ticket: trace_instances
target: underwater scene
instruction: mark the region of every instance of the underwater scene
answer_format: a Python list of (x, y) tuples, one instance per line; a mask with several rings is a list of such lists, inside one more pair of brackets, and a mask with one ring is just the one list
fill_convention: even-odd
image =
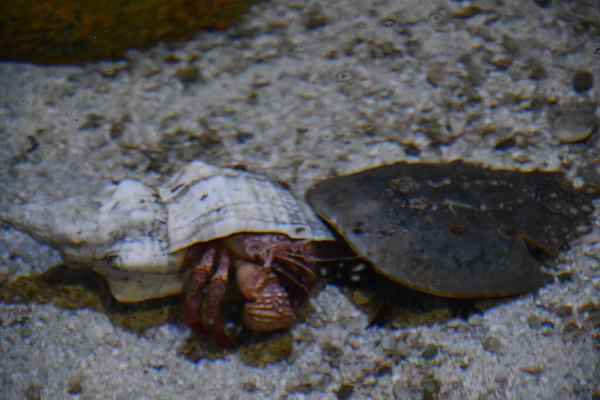
[(4, 0), (0, 8), (0, 400), (119, 399), (200, 399), (599, 400), (600, 394), (600, 6), (596, 0), (336, 0), (213, 0), (43, 1)]

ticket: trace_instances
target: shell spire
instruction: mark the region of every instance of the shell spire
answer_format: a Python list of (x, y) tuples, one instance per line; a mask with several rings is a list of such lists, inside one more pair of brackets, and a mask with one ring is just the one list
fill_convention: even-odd
[(168, 264), (168, 244), (166, 220), (166, 209), (158, 197), (154, 189), (134, 180), (127, 179), (115, 184), (109, 185), (96, 195), (82, 195), (72, 197), (49, 204), (33, 203), (11, 206), (8, 211), (0, 213), (0, 220), (30, 235), (37, 241), (51, 246), (57, 249), (65, 262), (73, 266), (109, 264), (118, 269), (125, 264), (129, 270), (136, 270), (136, 264), (145, 270), (162, 269)]
[(98, 229), (97, 222), (78, 214), (78, 210), (82, 210), (82, 205), (86, 205), (85, 209), (89, 210), (89, 203), (85, 197), (79, 196), (55, 202), (51, 204), (35, 202), (10, 206), (8, 210), (0, 213), (0, 221), (8, 224), (16, 229), (26, 233), (40, 243), (47, 244), (59, 250), (64, 257), (69, 256), (70, 261), (84, 261), (79, 259), (88, 251), (77, 251), (77, 243), (84, 243), (94, 236)]

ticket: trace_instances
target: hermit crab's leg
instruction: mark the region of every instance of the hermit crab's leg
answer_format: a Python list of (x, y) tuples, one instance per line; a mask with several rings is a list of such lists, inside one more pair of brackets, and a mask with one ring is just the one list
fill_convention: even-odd
[(296, 322), (296, 318), (294, 314), (286, 292), (280, 285), (275, 275), (268, 268), (243, 260), (237, 260), (235, 264), (236, 268), (236, 279), (240, 291), (248, 301), (245, 306), (242, 318), (243, 323), (249, 328), (255, 331), (265, 332), (278, 330), (288, 328)]
[[(272, 268), (291, 282), (294, 287), (300, 288), (303, 294), (308, 294), (318, 281), (318, 277), (309, 264), (307, 264), (295, 257), (288, 257), (286, 252), (283, 256), (279, 255), (276, 257), (276, 261), (273, 263)], [(296, 290), (292, 297), (298, 297), (303, 295)], [(291, 289), (289, 285), (287, 289)]]
[(277, 254), (276, 259), (285, 261), (286, 264), (294, 266), (309, 275), (312, 279), (316, 280), (317, 278), (315, 273), (312, 268), (311, 268), (306, 264), (301, 261), (289, 256), (285, 253), (281, 254)]
[(309, 288), (291, 273), (287, 271), (287, 269), (283, 266), (278, 263), (273, 263), (272, 266), (273, 270), (282, 275), (291, 282), (295, 285), (299, 287), (306, 293), (307, 293), (311, 290)]
[(292, 264), (297, 267), (302, 271), (316, 278), (316, 274), (314, 273), (313, 269), (308, 266), (307, 264), (300, 260), (303, 256), (297, 256), (291, 255), (286, 252), (275, 253), (275, 258), (286, 261), (287, 263)]
[(214, 266), (216, 254), (216, 248), (212, 246), (204, 249), (199, 263), (194, 268), (191, 275), (185, 299), (184, 314), (186, 322), (190, 328), (197, 332), (202, 332), (204, 329), (201, 318), (201, 313), (204, 296), (204, 290), (205, 286), (209, 280)]
[(302, 261), (303, 259), (310, 260), (314, 250), (310, 243), (304, 240), (298, 241), (293, 241), (288, 237), (284, 235), (262, 234), (263, 235), (245, 236), (240, 236), (235, 240), (230, 242), (235, 251), (253, 259), (259, 258), (263, 260), (263, 267), (268, 268), (274, 265), (275, 260), (282, 260), (289, 264), (293, 265), (308, 275), (315, 281), (317, 278), (315, 271)]
[(302, 303), (303, 298), (308, 294), (318, 281), (316, 277), (313, 279), (309, 276), (303, 275), (295, 276), (294, 269), (284, 262), (280, 263), (276, 262), (271, 266), (275, 272), (279, 282), (285, 289), (291, 304), (295, 307)]
[(221, 303), (226, 290), (229, 277), (230, 258), (227, 252), (223, 251), (220, 255), (217, 270), (211, 278), (206, 296), (206, 300), (203, 305), (202, 318), (203, 326), (212, 332), (218, 344), (222, 347), (230, 347), (236, 344), (225, 331), (225, 325), (221, 311)]
[(300, 241), (295, 241), (289, 248), (279, 252), (276, 256), (277, 261), (281, 262), (282, 266), (291, 271), (282, 271), (282, 268), (278, 269), (279, 273), (283, 273), (287, 276), (291, 275), (299, 277), (293, 282), (299, 282), (298, 286), (307, 293), (312, 289), (317, 282), (318, 278), (314, 270), (316, 261), (315, 258), (315, 248), (313, 243), (304, 240)]

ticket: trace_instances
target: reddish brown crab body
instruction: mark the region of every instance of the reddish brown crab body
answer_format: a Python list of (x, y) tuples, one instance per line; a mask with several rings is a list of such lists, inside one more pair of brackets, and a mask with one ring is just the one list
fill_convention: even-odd
[[(314, 246), (305, 240), (293, 240), (284, 234), (264, 233), (246, 233), (232, 235), (224, 239), (216, 240), (190, 249), (186, 258), (186, 268), (192, 269), (185, 301), (185, 319), (189, 326), (197, 332), (212, 332), (220, 346), (231, 346), (236, 343), (226, 332), (221, 306), (227, 287), (229, 279), (235, 279), (238, 289), (247, 301), (242, 314), (242, 322), (253, 331), (266, 332), (289, 328), (297, 321), (289, 297), (297, 298), (302, 294), (307, 294), (318, 280), (313, 270)], [(288, 294), (281, 284), (280, 279), (291, 282), (294, 289)]]

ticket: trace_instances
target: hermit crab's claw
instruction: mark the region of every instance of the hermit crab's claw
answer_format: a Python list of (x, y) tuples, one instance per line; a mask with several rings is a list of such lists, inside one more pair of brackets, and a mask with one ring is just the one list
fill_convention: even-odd
[(266, 332), (289, 328), (296, 322), (296, 318), (289, 301), (287, 293), (280, 285), (274, 274), (261, 266), (242, 260), (236, 261), (237, 280), (238, 286), (241, 292), (249, 301), (245, 306), (242, 318), (243, 323), (249, 328), (258, 332)]
[(246, 233), (229, 236), (225, 241), (226, 247), (237, 257), (247, 260), (251, 260), (263, 266), (267, 272), (274, 270), (277, 274), (277, 278), (283, 279), (285, 283), (293, 283), (286, 289), (294, 291), (292, 298), (296, 298), (308, 293), (317, 282), (317, 277), (314, 271), (314, 247), (310, 241), (302, 240), (293, 240), (288, 235), (273, 233)]

